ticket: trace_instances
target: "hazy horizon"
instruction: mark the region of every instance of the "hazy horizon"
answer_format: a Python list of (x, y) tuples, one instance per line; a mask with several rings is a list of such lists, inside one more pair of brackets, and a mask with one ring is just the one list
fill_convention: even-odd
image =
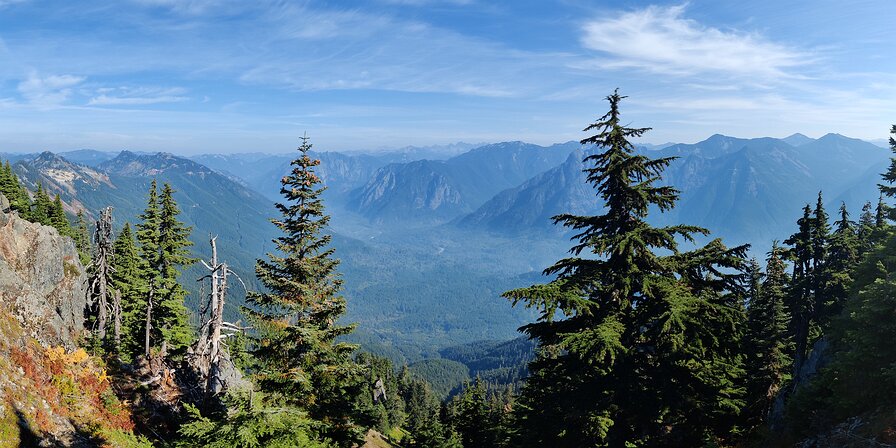
[[(10, 149), (0, 147), (0, 153), (24, 155), (41, 153), (47, 151), (58, 154), (80, 151), (94, 151), (111, 154), (117, 154), (123, 151), (127, 151), (140, 154), (168, 153), (186, 157), (204, 155), (225, 155), (258, 154), (274, 156), (291, 154), (295, 148), (279, 151), (259, 150), (255, 151), (207, 152), (193, 152), (154, 150), (140, 150), (127, 148), (115, 149), (73, 148), (49, 148), (32, 151)], [(413, 150), (429, 150), (438, 151), (460, 146), (475, 148), (492, 144), (520, 141), (545, 147), (560, 144), (576, 140), (561, 141), (543, 144), (519, 140), (510, 140), (472, 143), (460, 140), (443, 144), (419, 145), (409, 145), (397, 147), (357, 148), (338, 150), (323, 148), (314, 145), (314, 150), (318, 152), (333, 152), (349, 154), (368, 154), (389, 153)], [(637, 141), (638, 145), (653, 146), (667, 146), (677, 144), (695, 144), (703, 141), (716, 134), (712, 134), (695, 141), (683, 142), (661, 142)], [(721, 134), (727, 137), (747, 139), (767, 137), (779, 139), (784, 139), (793, 135), (801, 134), (812, 139), (817, 139), (829, 133), (814, 136), (799, 132), (795, 132), (784, 136), (766, 136), (746, 137)], [(888, 139), (884, 138), (874, 139), (862, 139), (854, 136), (839, 134), (849, 138), (856, 138), (883, 148), (888, 148)], [(466, 152), (468, 148), (458, 152)]]
[(618, 87), (626, 99), (626, 115), (633, 125), (653, 127), (645, 142), (694, 142), (714, 133), (747, 137), (789, 134), (796, 130), (812, 137), (833, 132), (871, 141), (885, 137), (896, 108), (896, 61), (889, 57), (896, 32), (888, 19), (896, 14), (896, 3), (877, 1), (843, 4), (834, 1), (752, 2), (748, 14), (739, 2), (577, 2), (484, 2), (476, 0), (430, 0), (323, 3), (139, 0), (113, 4), (103, 2), (53, 3), (36, 0), (0, 0), (0, 148), (25, 152), (65, 148), (128, 149), (182, 154), (289, 151), (306, 130), (318, 148), (335, 151), (437, 145), (458, 141), (492, 142), (518, 140), (542, 144), (581, 139), (581, 129), (602, 114), (604, 97)]

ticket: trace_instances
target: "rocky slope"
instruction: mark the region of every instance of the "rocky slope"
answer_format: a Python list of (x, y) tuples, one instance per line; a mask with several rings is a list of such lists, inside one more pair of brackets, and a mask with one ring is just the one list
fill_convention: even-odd
[(60, 236), (56, 229), (26, 221), (14, 213), (0, 213), (0, 306), (5, 311), (11, 313), (29, 334), (44, 345), (62, 345), (71, 349), (83, 331), (83, 312), (86, 300), (85, 287), (87, 280), (84, 267), (80, 263), (73, 241), (69, 238)]
[(86, 275), (71, 238), (61, 237), (55, 229), (25, 221), (5, 206), (5, 199), (0, 194), (0, 447), (63, 446), (119, 446), (126, 442), (114, 442), (116, 437), (126, 437), (126, 432), (133, 428), (129, 411), (117, 400), (101, 363), (76, 347), (76, 343), (84, 334), (84, 319)]

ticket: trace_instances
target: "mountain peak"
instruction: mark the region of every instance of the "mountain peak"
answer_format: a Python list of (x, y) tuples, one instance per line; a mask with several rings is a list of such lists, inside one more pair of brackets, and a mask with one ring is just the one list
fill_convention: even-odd
[(815, 140), (801, 133), (795, 133), (791, 135), (782, 139), (781, 140), (793, 146), (799, 146), (815, 141)]
[(140, 154), (129, 151), (123, 149), (115, 158), (99, 164), (99, 168), (109, 173), (127, 176), (154, 176), (169, 170), (179, 170), (191, 173), (210, 173), (211, 169), (191, 160), (168, 153)]

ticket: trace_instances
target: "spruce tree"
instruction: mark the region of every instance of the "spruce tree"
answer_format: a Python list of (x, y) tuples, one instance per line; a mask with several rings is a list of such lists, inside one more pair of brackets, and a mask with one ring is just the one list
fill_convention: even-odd
[(577, 231), (570, 257), (561, 260), (544, 272), (557, 277), (550, 282), (504, 293), (511, 300), (539, 310), (541, 318), (521, 329), (539, 343), (539, 354), (530, 365), (531, 374), (516, 405), (520, 445), (557, 447), (645, 445), (696, 446), (720, 441), (730, 436), (743, 401), (739, 383), (743, 364), (738, 353), (742, 318), (741, 298), (731, 292), (741, 292), (739, 271), (745, 268), (744, 247), (728, 249), (718, 239), (692, 252), (679, 252), (678, 240), (693, 241), (693, 236), (709, 234), (706, 229), (683, 225), (653, 227), (646, 219), (651, 208), (663, 213), (673, 207), (679, 192), (670, 186), (656, 186), (672, 158), (653, 159), (637, 153), (629, 139), (642, 136), (648, 129), (624, 127), (619, 112), (620, 94), (609, 95), (610, 111), (584, 130), (598, 133), (581, 141), (603, 150), (585, 157), (587, 178), (607, 207), (603, 216), (558, 215), (553, 220)]
[(284, 202), (275, 205), (283, 217), (272, 221), (284, 234), (274, 240), (277, 252), (268, 254), (267, 259), (257, 261), (256, 274), (266, 291), (248, 295), (250, 307), (245, 310), (257, 333), (253, 352), (258, 364), (257, 383), (274, 403), (308, 410), (312, 418), (324, 422), (324, 436), (345, 447), (359, 442), (363, 436), (359, 421), (368, 418), (358, 414), (359, 394), (366, 393), (363, 383), (364, 371), (350, 358), (356, 346), (335, 340), (340, 336), (350, 333), (354, 326), (339, 325), (338, 320), (345, 311), (345, 300), (339, 293), (343, 284), (337, 269), (339, 262), (329, 245), (331, 237), (325, 233), (329, 220), (320, 197), (324, 190), (314, 168), (321, 162), (308, 156), (312, 144), (303, 136), (298, 158), (291, 162), (292, 171), (281, 179)]

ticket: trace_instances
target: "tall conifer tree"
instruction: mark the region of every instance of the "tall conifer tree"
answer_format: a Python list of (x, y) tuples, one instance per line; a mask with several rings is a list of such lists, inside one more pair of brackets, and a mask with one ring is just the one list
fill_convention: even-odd
[(822, 305), (822, 318), (824, 323), (840, 313), (851, 288), (853, 272), (859, 261), (860, 243), (857, 228), (857, 224), (850, 220), (849, 214), (844, 202), (840, 208), (840, 217), (830, 238), (828, 253), (828, 258), (825, 269), (826, 273), (825, 278), (826, 300)]
[[(51, 207), (48, 212), (48, 217), (52, 226), (58, 230), (61, 235), (75, 237), (73, 230), (64, 210), (59, 194), (56, 194)], [(80, 242), (76, 240), (76, 245)]]
[(146, 308), (146, 293), (145, 278), (142, 274), (140, 255), (129, 223), (126, 222), (116, 238), (113, 248), (114, 256), (112, 262), (112, 289), (121, 294), (122, 310), (122, 325), (121, 358), (128, 363), (143, 352), (143, 345), (144, 315)]
[(31, 205), (27, 191), (20, 183), (8, 160), (2, 165), (0, 165), (0, 192), (7, 198), (10, 203), (10, 208), (18, 212), (24, 219), (30, 219), (30, 211)]
[(864, 204), (857, 226), (858, 226), (857, 232), (859, 241), (858, 252), (858, 256), (861, 257), (866, 253), (871, 250), (874, 246), (873, 236), (875, 228), (875, 218), (872, 212), (872, 203), (869, 201)]
[(42, 184), (38, 182), (38, 188), (35, 194), (33, 206), (30, 216), (31, 216), (31, 221), (44, 225), (51, 226), (52, 224), (50, 212), (51, 214), (52, 203), (43, 188)]
[(189, 256), (186, 248), (193, 244), (188, 240), (190, 228), (183, 225), (177, 218), (179, 211), (173, 197), (173, 189), (166, 183), (160, 196), (157, 190), (157, 182), (153, 180), (150, 187), (146, 211), (140, 216), (141, 221), (137, 226), (137, 237), (140, 244), (141, 268), (146, 289), (146, 309), (144, 315), (144, 355), (149, 356), (153, 347), (159, 348), (163, 344), (171, 354), (179, 355), (191, 343), (192, 335), (184, 302), (187, 293), (178, 281), (180, 269), (196, 261)]
[(787, 327), (789, 321), (784, 305), (788, 278), (782, 250), (776, 241), (768, 254), (765, 279), (761, 282), (758, 264), (753, 265), (751, 271), (751, 300), (749, 305), (746, 337), (747, 395), (751, 400), (747, 409), (747, 419), (750, 426), (757, 426), (763, 423), (768, 416), (775, 398), (789, 377), (791, 361), (787, 354), (789, 350)]
[(517, 445), (562, 447), (644, 445), (649, 446), (696, 446), (726, 438), (732, 430), (736, 415), (743, 404), (738, 381), (743, 372), (738, 348), (742, 318), (741, 298), (729, 293), (742, 290), (739, 276), (727, 271), (745, 269), (744, 246), (729, 250), (718, 239), (692, 252), (679, 252), (678, 239), (693, 240), (694, 234), (705, 235), (709, 231), (693, 226), (652, 227), (646, 220), (649, 210), (668, 211), (678, 199), (677, 189), (656, 185), (672, 158), (653, 159), (636, 153), (630, 139), (642, 136), (648, 129), (623, 126), (619, 111), (620, 94), (609, 95), (610, 111), (584, 130), (598, 133), (581, 141), (602, 151), (585, 157), (587, 178), (607, 207), (603, 216), (558, 215), (553, 220), (577, 231), (571, 255), (546, 270), (544, 274), (557, 276), (553, 281), (504, 293), (511, 301), (541, 310), (539, 320), (521, 329), (539, 343), (539, 355), (530, 365), (530, 376), (516, 406), (520, 435)]
[(69, 226), (68, 231), (72, 236), (74, 240), (82, 262), (85, 266), (90, 263), (92, 251), (91, 244), (90, 232), (82, 210), (79, 210), (76, 217), (77, 218), (76, 227), (73, 229)]
[(196, 262), (196, 259), (190, 256), (189, 247), (193, 245), (189, 238), (192, 229), (177, 219), (180, 211), (173, 196), (174, 191), (170, 184), (165, 183), (159, 198), (159, 249), (158, 306), (155, 318), (155, 324), (159, 330), (161, 337), (168, 345), (172, 353), (179, 354), (192, 342), (193, 332), (189, 324), (188, 312), (185, 303), (187, 292), (178, 280), (182, 269)]
[(809, 339), (809, 334), (815, 310), (815, 302), (812, 288), (814, 283), (812, 233), (814, 220), (811, 207), (807, 204), (803, 209), (803, 216), (797, 221), (798, 231), (784, 242), (791, 247), (789, 251), (789, 257), (793, 263), (792, 279), (788, 296), (787, 305), (791, 318), (790, 330), (794, 343), (794, 354), (793, 377), (797, 377), (805, 360)]
[(331, 237), (325, 233), (329, 220), (320, 197), (324, 190), (314, 168), (321, 162), (310, 157), (311, 143), (303, 136), (298, 158), (291, 162), (292, 171), (281, 179), (284, 202), (275, 205), (283, 216), (272, 221), (284, 234), (273, 241), (278, 251), (257, 262), (256, 275), (267, 291), (248, 295), (251, 308), (245, 310), (257, 332), (253, 353), (258, 363), (257, 382), (274, 403), (308, 410), (311, 417), (324, 423), (324, 436), (345, 447), (359, 441), (361, 436), (358, 409), (358, 395), (364, 393), (362, 368), (352, 361), (351, 356), (356, 347), (335, 339), (351, 332), (354, 327), (341, 325), (337, 322), (345, 310), (345, 300), (340, 294), (342, 283), (337, 267), (339, 263), (329, 245)]

